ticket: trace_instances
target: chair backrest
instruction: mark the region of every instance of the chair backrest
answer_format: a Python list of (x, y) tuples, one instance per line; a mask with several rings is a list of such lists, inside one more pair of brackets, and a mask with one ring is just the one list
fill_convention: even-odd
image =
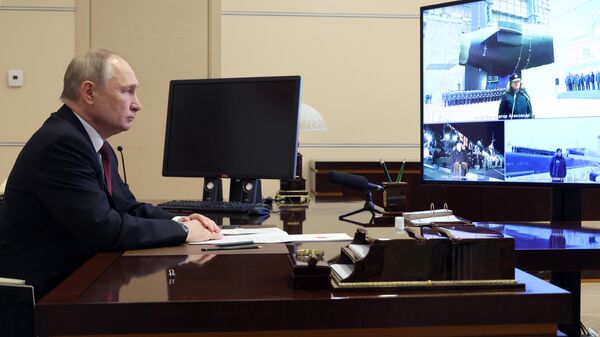
[(0, 334), (4, 337), (34, 337), (34, 315), (35, 299), (33, 286), (26, 285), (18, 280), (0, 278)]
[(0, 205), (1, 207), (4, 195), (5, 187), (7, 182), (6, 178), (0, 185)]

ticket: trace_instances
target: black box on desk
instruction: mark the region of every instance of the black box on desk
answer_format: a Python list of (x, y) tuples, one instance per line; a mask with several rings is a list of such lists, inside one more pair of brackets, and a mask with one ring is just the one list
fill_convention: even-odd
[(331, 287), (330, 267), (328, 263), (324, 261), (301, 261), (289, 254), (289, 263), (291, 274), (291, 287), (294, 289), (330, 289)]

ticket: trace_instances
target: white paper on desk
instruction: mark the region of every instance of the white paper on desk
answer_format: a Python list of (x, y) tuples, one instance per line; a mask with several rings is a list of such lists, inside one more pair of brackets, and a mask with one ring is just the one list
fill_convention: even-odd
[(329, 241), (349, 241), (353, 239), (345, 233), (306, 234), (300, 235), (290, 235), (286, 232), (281, 230), (279, 231), (274, 231), (258, 234), (236, 235), (230, 235), (226, 236), (222, 239), (197, 242), (192, 242), (188, 244), (200, 244), (198, 245), (242, 242), (252, 241), (257, 244), (264, 243), (275, 243), (298, 242)]
[(197, 244), (201, 245), (212, 244), (231, 243), (252, 241), (257, 244), (264, 243), (282, 243), (291, 241), (287, 232), (283, 231), (272, 231), (274, 232), (269, 232), (257, 234), (233, 235), (228, 235), (223, 238), (224, 239), (193, 242), (188, 243), (191, 244)]
[(426, 218), (410, 220), (410, 223), (417, 226), (422, 225), (428, 225), (435, 222), (435, 223), (454, 222), (460, 222), (464, 221), (460, 219), (453, 215), (448, 215), (450, 216), (446, 216), (434, 217)]
[(307, 242), (330, 241), (350, 241), (353, 239), (345, 233), (322, 233), (320, 234), (305, 234), (287, 235), (292, 239), (289, 241), (298, 242)]
[(276, 233), (287, 233), (285, 232), (279, 228), (275, 227), (267, 227), (265, 228), (242, 228), (226, 229), (222, 229), (220, 233), (226, 236), (233, 235), (246, 235), (253, 234)]

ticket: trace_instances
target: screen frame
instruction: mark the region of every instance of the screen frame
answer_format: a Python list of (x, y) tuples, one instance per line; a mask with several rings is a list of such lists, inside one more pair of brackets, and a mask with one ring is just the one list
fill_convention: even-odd
[(419, 21), (420, 47), (419, 45), (420, 61), (419, 67), (420, 81), (420, 103), (419, 101), (420, 113), (419, 146), (420, 154), (420, 182), (425, 185), (452, 186), (507, 187), (557, 188), (562, 189), (587, 189), (600, 188), (600, 183), (575, 183), (565, 182), (561, 183), (543, 182), (539, 183), (535, 182), (488, 181), (450, 180), (426, 180), (424, 166), (424, 148), (423, 135), (425, 126), (424, 121), (424, 103), (425, 99), (424, 94), (424, 46), (423, 23), (424, 12), (428, 10), (478, 2), (486, 0), (457, 0), (437, 3), (420, 7)]
[[(163, 158), (162, 175), (166, 177), (185, 177), (208, 178), (228, 178), (251, 179), (290, 179), (295, 177), (296, 173), (296, 164), (298, 149), (300, 110), (302, 91), (302, 78), (298, 75), (289, 75), (287, 76), (240, 77), (222, 78), (196, 79), (189, 79), (171, 80), (169, 86), (168, 106), (167, 109)], [(176, 171), (168, 167), (168, 153), (170, 146), (172, 129), (174, 93), (175, 89), (178, 85), (188, 85), (209, 83), (214, 84), (239, 83), (244, 83), (247, 82), (292, 82), (295, 89), (294, 96), (294, 100), (297, 104), (297, 119), (294, 137), (295, 141), (293, 161), (285, 173), (277, 174), (263, 174), (257, 173), (256, 175), (242, 174), (237, 174), (237, 172), (223, 172), (219, 174), (212, 172), (199, 170), (194, 172), (184, 171)]]

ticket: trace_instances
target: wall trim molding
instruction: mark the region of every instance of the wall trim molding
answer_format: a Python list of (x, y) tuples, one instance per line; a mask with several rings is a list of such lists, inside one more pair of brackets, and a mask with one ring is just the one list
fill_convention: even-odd
[(363, 143), (299, 143), (298, 147), (303, 148), (420, 148), (420, 144), (405, 144), (383, 143), (377, 143), (373, 144)]
[(0, 141), (0, 147), (22, 147), (27, 143), (23, 142), (10, 142)]
[(388, 19), (419, 19), (420, 15), (404, 14), (387, 14), (365, 13), (343, 13), (297, 12), (263, 11), (243, 11), (228, 10), (222, 11), (222, 15), (227, 16), (280, 16), (303, 17), (317, 17), (350, 18), (365, 18)]
[(0, 11), (40, 11), (49, 12), (73, 12), (77, 11), (75, 7), (51, 7), (29, 6), (6, 6), (0, 5)]

